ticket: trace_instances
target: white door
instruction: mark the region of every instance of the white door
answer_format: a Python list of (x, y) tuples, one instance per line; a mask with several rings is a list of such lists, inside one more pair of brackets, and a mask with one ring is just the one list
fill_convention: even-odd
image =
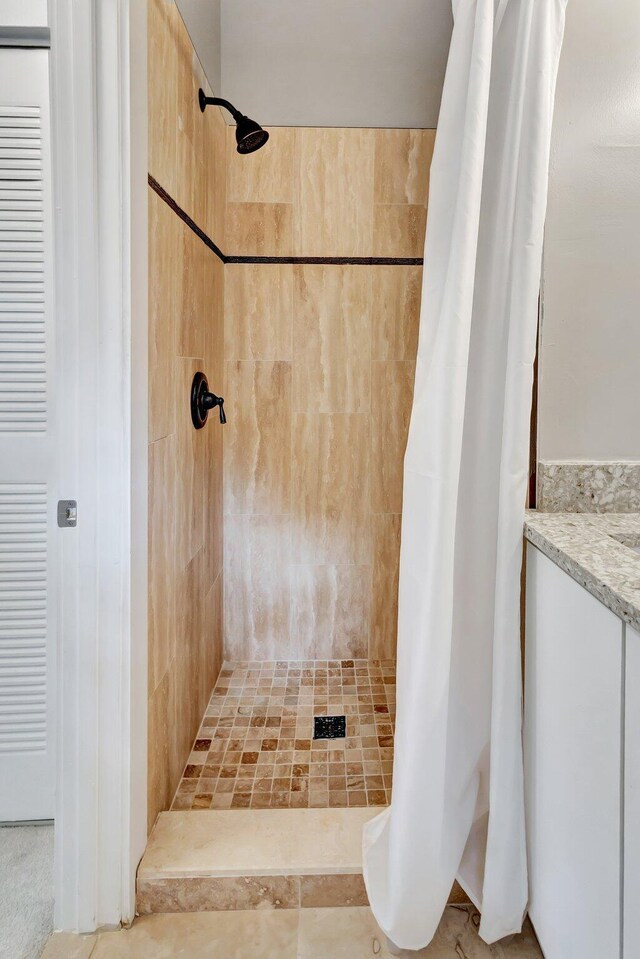
[(47, 50), (0, 49), (0, 821), (9, 821), (54, 818), (53, 696), (55, 601), (52, 545), (56, 521), (52, 392), (53, 305), (52, 300), (52, 232), (48, 60)]

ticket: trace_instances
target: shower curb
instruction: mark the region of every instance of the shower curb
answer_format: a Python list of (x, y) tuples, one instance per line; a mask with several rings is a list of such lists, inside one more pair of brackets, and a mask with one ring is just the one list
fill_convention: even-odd
[[(358, 807), (342, 809), (286, 809), (179, 811), (160, 813), (138, 871), (137, 886), (137, 914), (255, 909), (290, 909), (369, 905), (362, 873), (362, 826), (382, 811), (384, 807)], [(469, 900), (456, 883), (448, 900), (457, 903)]]

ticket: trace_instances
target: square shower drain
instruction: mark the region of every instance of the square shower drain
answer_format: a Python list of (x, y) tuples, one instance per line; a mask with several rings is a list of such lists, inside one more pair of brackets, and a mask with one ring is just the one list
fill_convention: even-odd
[(323, 739), (330, 739), (345, 738), (346, 734), (346, 716), (316, 716), (314, 719), (314, 732), (313, 736), (314, 740)]

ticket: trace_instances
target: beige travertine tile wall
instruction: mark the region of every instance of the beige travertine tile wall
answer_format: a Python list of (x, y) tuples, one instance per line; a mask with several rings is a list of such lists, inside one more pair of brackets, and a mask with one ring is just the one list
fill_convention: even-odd
[[(224, 655), (232, 659), (392, 658), (394, 654), (403, 454), (409, 417), (417, 337), (421, 278), (420, 266), (223, 264), (160, 197), (150, 188), (150, 446), (149, 824), (169, 805), (223, 657), (223, 604), (225, 623)], [(208, 87), (174, 2), (149, 0), (149, 172), (166, 192), (226, 254), (421, 257), (433, 131), (273, 129), (267, 149), (243, 158), (235, 153), (234, 132), (213, 107), (201, 115), (196, 100), (198, 86)], [(215, 419), (201, 432), (192, 430), (187, 399), (195, 370), (204, 368), (213, 390), (224, 394), (230, 419), (223, 432)], [(224, 432), (225, 585), (223, 602), (222, 437)]]
[(227, 127), (227, 207), (225, 252), (237, 255), (300, 256), (369, 256), (422, 257), (430, 165), (435, 133), (431, 130), (397, 130), (302, 128), (273, 128), (268, 145), (254, 155), (242, 157), (235, 152), (235, 127)]
[[(222, 431), (215, 415), (203, 430), (195, 431), (190, 421), (189, 396), (192, 377), (197, 370), (205, 370), (212, 390), (222, 393), (223, 305), (223, 264), (150, 187), (149, 192), (149, 706), (148, 824), (151, 829), (158, 812), (169, 807), (222, 662)], [(225, 183), (225, 123), (216, 108), (201, 113), (195, 96), (204, 79), (174, 2), (148, 0), (149, 139), (149, 172), (209, 236), (221, 235), (224, 223)]]
[[(421, 290), (421, 266), (407, 265), (226, 264), (225, 269), (225, 395), (229, 417), (224, 436), (225, 514), (225, 657), (237, 660), (364, 658), (391, 659), (395, 654), (396, 607), (403, 459), (411, 405)], [(273, 129), (267, 147), (249, 157), (236, 155), (233, 128), (227, 130), (227, 208), (225, 252), (236, 255), (352, 257), (361, 256), (422, 257), (429, 171), (435, 131), (344, 129)]]

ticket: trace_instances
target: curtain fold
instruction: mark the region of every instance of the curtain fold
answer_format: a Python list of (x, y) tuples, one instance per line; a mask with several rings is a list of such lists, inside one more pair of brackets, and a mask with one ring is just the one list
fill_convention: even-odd
[(419, 340), (412, 414), (405, 460), (399, 594), (397, 708), (392, 806), (364, 828), (364, 874), (372, 909), (382, 929), (400, 948), (419, 949), (432, 940), (456, 875), (482, 914), (480, 935), (489, 943), (519, 930), (528, 903), (521, 734), (520, 579), (524, 509), (528, 474), (529, 422), (553, 101), (566, 0), (454, 0), (454, 25), (432, 163)]

